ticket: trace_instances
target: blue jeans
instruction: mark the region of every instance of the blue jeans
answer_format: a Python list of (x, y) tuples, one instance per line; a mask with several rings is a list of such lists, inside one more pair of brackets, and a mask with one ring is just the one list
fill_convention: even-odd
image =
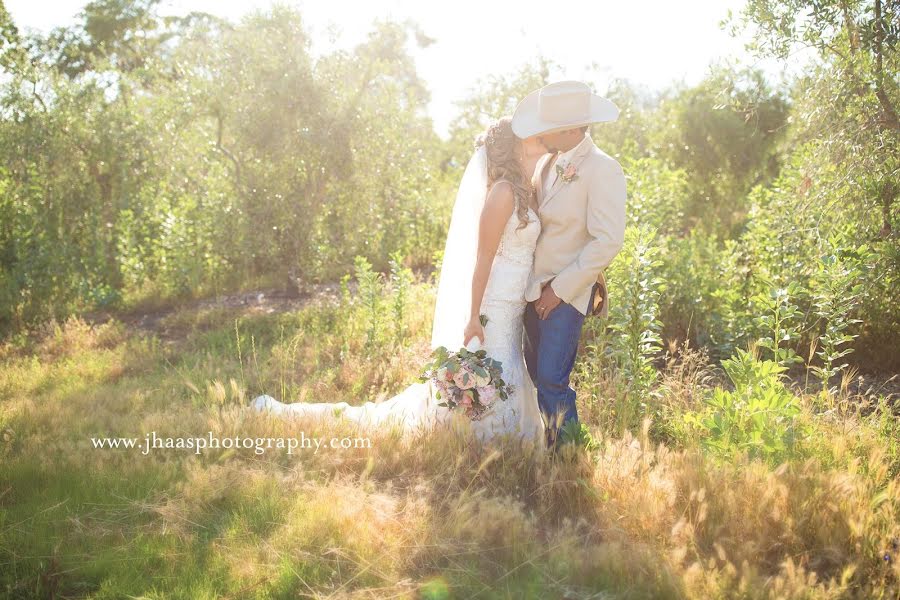
[(576, 406), (576, 393), (569, 385), (570, 374), (574, 366), (578, 345), (585, 316), (567, 302), (561, 302), (544, 321), (539, 319), (533, 302), (529, 302), (525, 311), (524, 353), (528, 372), (537, 389), (538, 403), (546, 424), (548, 445), (554, 446), (558, 444), (558, 435), (560, 427), (569, 421), (578, 421)]

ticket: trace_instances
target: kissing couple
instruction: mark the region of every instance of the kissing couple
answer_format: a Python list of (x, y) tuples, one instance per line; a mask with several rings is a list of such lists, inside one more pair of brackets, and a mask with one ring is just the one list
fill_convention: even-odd
[[(564, 81), (546, 85), (522, 99), (512, 117), (502, 117), (479, 136), (460, 183), (452, 213), (438, 285), (431, 344), (433, 348), (484, 350), (487, 356), (501, 363), (503, 379), (512, 389), (505, 401), (492, 402), (490, 409), (470, 424), (480, 440), (502, 435), (514, 435), (559, 446), (561, 429), (579, 425), (575, 392), (569, 383), (585, 318), (606, 315), (608, 302), (604, 272), (624, 243), (626, 186), (621, 164), (594, 145), (589, 133), (590, 124), (615, 121), (619, 112), (615, 105), (582, 82)], [(257, 397), (251, 405), (254, 409), (285, 416), (343, 418), (370, 428), (398, 424), (408, 432), (448, 422), (452, 410), (436, 400), (434, 381), (414, 383), (388, 400), (351, 406), (345, 402), (284, 404), (267, 395)]]

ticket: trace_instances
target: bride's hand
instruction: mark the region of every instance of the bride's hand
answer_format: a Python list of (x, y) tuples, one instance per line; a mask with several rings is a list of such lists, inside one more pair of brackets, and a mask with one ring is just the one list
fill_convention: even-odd
[(470, 340), (475, 337), (479, 338), (482, 344), (484, 344), (485, 335), (484, 330), (479, 318), (476, 317), (470, 320), (464, 330), (464, 339), (463, 346), (467, 346)]

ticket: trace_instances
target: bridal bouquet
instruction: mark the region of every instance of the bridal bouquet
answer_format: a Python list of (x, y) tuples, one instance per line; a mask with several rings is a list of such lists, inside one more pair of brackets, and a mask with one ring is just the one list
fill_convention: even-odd
[(512, 392), (512, 386), (505, 383), (502, 378), (502, 367), (501, 362), (489, 358), (484, 350), (471, 351), (465, 348), (453, 353), (442, 346), (435, 349), (430, 362), (425, 365), (421, 381), (432, 381), (437, 391), (436, 398), (443, 401), (437, 405), (454, 410), (463, 410), (470, 419), (477, 420), (484, 416), (496, 402), (506, 400)]

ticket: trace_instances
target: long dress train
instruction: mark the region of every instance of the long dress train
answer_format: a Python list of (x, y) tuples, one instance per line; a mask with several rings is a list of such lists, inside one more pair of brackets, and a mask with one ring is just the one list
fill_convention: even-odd
[[(527, 280), (532, 266), (534, 250), (541, 227), (537, 214), (529, 208), (527, 225), (520, 229), (518, 215), (514, 212), (505, 226), (484, 295), (480, 313), (487, 317), (483, 348), (489, 356), (502, 363), (504, 381), (513, 385), (513, 393), (504, 401), (496, 401), (489, 412), (470, 424), (478, 438), (484, 440), (503, 434), (517, 434), (522, 437), (542, 441), (544, 429), (533, 384), (527, 372), (523, 354), (523, 321), (526, 302), (524, 296)], [(437, 406), (433, 385), (428, 382), (413, 384), (384, 402), (367, 402), (356, 407), (345, 403), (283, 403), (267, 395), (257, 397), (252, 404), (254, 409), (285, 416), (304, 417), (327, 417), (331, 415), (353, 421), (365, 428), (383, 426), (389, 423), (398, 424), (407, 432), (438, 426), (448, 421), (449, 409)]]

